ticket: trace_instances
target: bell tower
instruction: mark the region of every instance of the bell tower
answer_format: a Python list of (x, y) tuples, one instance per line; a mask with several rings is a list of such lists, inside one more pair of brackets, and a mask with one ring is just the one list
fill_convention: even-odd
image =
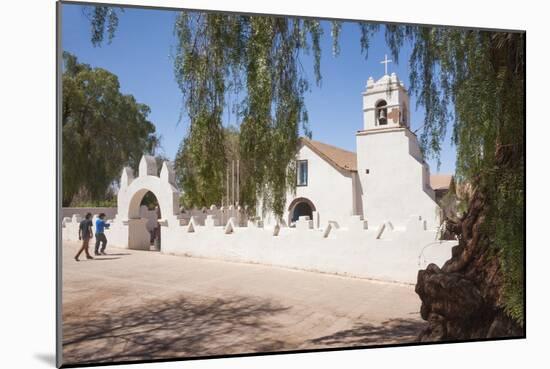
[(409, 96), (404, 86), (395, 73), (388, 75), (387, 66), (390, 61), (386, 58), (380, 63), (385, 64), (385, 74), (376, 81), (371, 77), (367, 80), (366, 89), (362, 94), (363, 112), (363, 129), (357, 132), (357, 168), (361, 189), (362, 204), (364, 216), (370, 226), (376, 227), (389, 222), (398, 227), (409, 227), (412, 219), (420, 222), (418, 226), (427, 229), (438, 226), (438, 207), (435, 201), (435, 195), (429, 183), (429, 168), (423, 157), (416, 135), (410, 129)]
[(409, 103), (409, 97), (404, 86), (395, 73), (387, 75), (387, 63), (392, 62), (386, 57), (384, 61), (386, 74), (377, 81), (370, 77), (367, 82), (366, 89), (363, 93), (363, 112), (364, 130), (391, 128), (400, 127), (409, 127), (410, 122)]

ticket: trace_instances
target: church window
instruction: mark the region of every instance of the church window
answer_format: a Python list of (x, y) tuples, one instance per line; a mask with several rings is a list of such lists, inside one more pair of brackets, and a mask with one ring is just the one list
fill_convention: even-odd
[(297, 163), (297, 186), (307, 186), (308, 182), (308, 161), (306, 160), (298, 160)]
[(376, 120), (379, 126), (380, 125), (386, 125), (387, 123), (387, 104), (385, 100), (380, 100), (376, 105)]

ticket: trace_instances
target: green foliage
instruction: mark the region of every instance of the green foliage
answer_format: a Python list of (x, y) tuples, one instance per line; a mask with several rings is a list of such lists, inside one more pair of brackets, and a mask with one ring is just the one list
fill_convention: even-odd
[(414, 48), (410, 60), (411, 74), (411, 90), (418, 96), (418, 104), (425, 108), (426, 114), (420, 139), (425, 153), (438, 158), (448, 125), (452, 125), (453, 140), (457, 148), (457, 174), (459, 179), (476, 184), (486, 200), (487, 213), (485, 230), (501, 262), (505, 278), (504, 295), (506, 312), (519, 322), (523, 324), (525, 219), (524, 214), (525, 186), (524, 182), (525, 158), (524, 80), (525, 74), (524, 33), (489, 32), (441, 27), (398, 27), (393, 29), (387, 29), (387, 38), (396, 59), (400, 45), (409, 40)]
[[(283, 214), (287, 191), (295, 189), (295, 159), (300, 127), (306, 135), (310, 135), (303, 95), (310, 88), (300, 61), (300, 55), (313, 52), (315, 81), (319, 84), (321, 80), (320, 67), (322, 29), (319, 22), (299, 18), (202, 14), (183, 11), (177, 20), (175, 27), (178, 43), (174, 64), (176, 79), (184, 95), (186, 111), (190, 121), (190, 128), (180, 148), (177, 163), (179, 180), (184, 190), (186, 205), (207, 206), (221, 202), (224, 184), (223, 180), (230, 158), (236, 155), (224, 145), (225, 138), (221, 120), (227, 92), (244, 97), (238, 112), (241, 122), (239, 137), (239, 157), (241, 161), (241, 205), (247, 205), (251, 212), (255, 212), (260, 198), (263, 211), (272, 210), (279, 216)], [(339, 23), (333, 21), (333, 34), (336, 40), (340, 29)], [(339, 48), (334, 42), (334, 52)]]
[[(199, 208), (208, 206), (216, 203), (213, 199), (199, 196), (201, 192), (196, 189), (197, 180), (196, 169), (192, 161), (188, 159), (192, 145), (186, 145), (186, 139), (181, 144), (176, 156), (175, 163), (176, 179), (180, 188), (185, 188), (190, 190), (184, 191), (180, 199), (180, 205), (186, 208), (190, 208), (195, 207)], [(240, 150), (239, 139), (240, 133), (237, 127), (231, 126), (227, 127), (223, 127), (223, 152), (228, 163), (239, 160), (240, 156)], [(223, 175), (221, 188), (216, 188), (215, 191), (221, 191), (221, 197), (225, 195), (227, 189), (225, 171)]]
[[(257, 210), (261, 198), (262, 211), (273, 210), (277, 216), (282, 216), (287, 192), (295, 190), (295, 158), (300, 130), (307, 136), (311, 136), (303, 97), (310, 85), (299, 57), (312, 52), (315, 83), (321, 84), (320, 64), (321, 56), (320, 40), (323, 32), (319, 21), (298, 18), (217, 14), (182, 11), (176, 21), (174, 30), (178, 40), (174, 61), (174, 74), (184, 97), (185, 109), (190, 121), (190, 128), (180, 146), (176, 163), (178, 181), (185, 192), (183, 203), (187, 205), (206, 206), (220, 203), (223, 196), (223, 181), (228, 162), (235, 153), (226, 151), (221, 115), (225, 106), (225, 97), (229, 92), (244, 97), (237, 112), (241, 122), (239, 138), (239, 156), (241, 160), (241, 204), (246, 205), (252, 214)], [(115, 8), (96, 6), (88, 8), (92, 29), (92, 43), (100, 46), (106, 30), (111, 40), (119, 21)], [(367, 55), (370, 38), (379, 26), (360, 22), (362, 51)], [(333, 55), (338, 55), (341, 23), (333, 20), (331, 27)]]
[(159, 205), (158, 200), (154, 194), (150, 191), (148, 191), (144, 196), (141, 201), (140, 206), (146, 206), (150, 210), (154, 210), (156, 206), (158, 206)]
[(525, 189), (523, 168), (520, 164), (514, 171), (509, 167), (496, 174), (494, 179), (497, 184), (492, 203), (492, 210), (489, 224), (495, 228), (495, 242), (506, 277), (504, 289), (504, 295), (506, 303), (506, 312), (523, 325), (524, 319), (524, 272), (525, 216), (524, 212), (525, 206)]
[(361, 36), (360, 39), (361, 51), (365, 56), (366, 60), (368, 57), (368, 52), (370, 45), (370, 40), (373, 35), (379, 30), (379, 24), (373, 24), (365, 22), (358, 22), (359, 27)]
[(87, 193), (87, 200), (81, 198), (80, 201), (96, 202), (104, 200), (111, 184), (119, 177), (121, 168), (127, 164), (136, 169), (143, 153), (153, 153), (158, 144), (158, 139), (155, 133), (155, 126), (146, 118), (150, 110), (148, 106), (136, 102), (133, 96), (120, 94), (118, 78), (106, 70), (79, 63), (76, 57), (68, 53), (64, 53), (64, 70), (62, 80), (62, 140), (63, 154), (62, 163), (63, 205), (68, 206), (77, 193)]
[(226, 45), (239, 45), (239, 24), (238, 17), (182, 12), (176, 22), (175, 29), (178, 41), (176, 55), (174, 59), (174, 73), (185, 100), (185, 106), (190, 122), (189, 131), (180, 146), (176, 162), (178, 180), (184, 191), (187, 206), (208, 206), (221, 203), (227, 160), (224, 145), (224, 131), (221, 120), (225, 102), (225, 93), (237, 85), (225, 81), (235, 74), (235, 65), (241, 57), (238, 52), (226, 47)]
[(456, 194), (454, 190), (450, 188), (448, 192), (439, 199), (438, 204), (440, 207), (443, 217), (443, 219), (447, 218), (456, 221), (457, 219), (457, 214), (459, 210), (458, 207), (458, 199)]
[(117, 207), (117, 201), (115, 197), (111, 197), (111, 198), (105, 200), (74, 202), (70, 206), (77, 207), (89, 208), (98, 207)]
[(124, 8), (117, 8), (106, 6), (85, 6), (83, 11), (90, 21), (92, 30), (92, 36), (91, 41), (94, 46), (100, 46), (105, 38), (106, 33), (108, 38), (108, 43), (110, 43), (114, 37), (119, 22), (119, 18), (117, 12), (124, 12)]
[(227, 159), (233, 161), (240, 160), (240, 133), (239, 128), (231, 125), (224, 128), (224, 148), (226, 155)]

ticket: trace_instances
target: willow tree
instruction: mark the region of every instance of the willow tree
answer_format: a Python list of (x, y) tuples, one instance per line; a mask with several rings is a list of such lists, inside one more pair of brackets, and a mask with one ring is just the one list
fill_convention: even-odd
[(113, 40), (119, 21), (119, 13), (124, 13), (124, 8), (120, 7), (100, 6), (84, 6), (82, 9), (85, 16), (89, 19), (91, 27), (91, 41), (94, 46), (101, 46), (106, 34), (109, 44)]
[(447, 129), (452, 128), (452, 139), (457, 148), (457, 177), (472, 187), (468, 209), (463, 216), (449, 220), (449, 227), (459, 238), (459, 246), (453, 256), (440, 271), (435, 265), (419, 275), (417, 290), (423, 301), (422, 314), (432, 324), (426, 334), (426, 339), (476, 338), (520, 333), (524, 318), (525, 172), (525, 34), (517, 32), (491, 32), (443, 27), (395, 27), (386, 29), (386, 38), (397, 60), (399, 48), (407, 41), (414, 47), (409, 61), (411, 89), (426, 112), (421, 137), (421, 141), (425, 154), (438, 158)]
[[(175, 31), (177, 42), (174, 60), (174, 74), (184, 97), (184, 109), (189, 121), (189, 128), (180, 146), (176, 160), (178, 180), (191, 203), (196, 206), (207, 206), (221, 203), (224, 191), (224, 178), (229, 156), (224, 147), (224, 134), (222, 119), (228, 93), (244, 97), (238, 104), (240, 124), (239, 138), (241, 169), (241, 204), (247, 206), (251, 213), (270, 210), (282, 218), (287, 193), (295, 190), (295, 160), (300, 132), (307, 136), (311, 135), (308, 125), (307, 111), (304, 102), (304, 94), (311, 88), (300, 58), (313, 53), (313, 71), (317, 85), (321, 82), (320, 64), (321, 56), (320, 40), (323, 33), (319, 20), (265, 16), (253, 16), (181, 11), (175, 23)], [(92, 43), (99, 46), (107, 34), (110, 41), (118, 24), (118, 9), (96, 5), (86, 9), (92, 26)], [(367, 52), (370, 37), (376, 26), (360, 24), (362, 49)], [(334, 55), (339, 52), (338, 37), (341, 26), (337, 21), (331, 23)]]
[(176, 78), (183, 93), (190, 126), (179, 153), (184, 191), (192, 192), (202, 205), (221, 202), (227, 158), (223, 143), (222, 114), (226, 104), (225, 97), (229, 92), (242, 97), (238, 112), (241, 122), (239, 133), (239, 155), (241, 163), (241, 203), (254, 212), (261, 205), (263, 211), (272, 210), (277, 216), (282, 216), (287, 192), (295, 189), (295, 160), (300, 129), (308, 136), (307, 114), (303, 97), (310, 86), (299, 61), (304, 53), (313, 52), (316, 82), (320, 83), (320, 40), (322, 30), (318, 21), (284, 17), (248, 16), (188, 12), (180, 12), (175, 27), (178, 45), (174, 62)]

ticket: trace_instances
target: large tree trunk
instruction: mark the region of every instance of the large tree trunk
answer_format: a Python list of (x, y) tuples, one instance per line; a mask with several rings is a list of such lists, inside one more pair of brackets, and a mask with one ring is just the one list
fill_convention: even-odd
[(428, 327), (420, 334), (419, 339), (423, 342), (491, 338), (522, 335), (523, 328), (504, 313), (502, 295), (503, 277), (499, 260), (490, 244), (487, 233), (483, 231), (485, 200), (481, 192), (476, 188), (472, 195), (468, 212), (457, 222), (449, 222), (449, 230), (458, 236), (459, 245), (453, 248), (451, 259), (447, 261), (441, 269), (433, 263), (424, 270), (419, 271), (416, 290), (422, 301), (421, 317), (429, 322)]

